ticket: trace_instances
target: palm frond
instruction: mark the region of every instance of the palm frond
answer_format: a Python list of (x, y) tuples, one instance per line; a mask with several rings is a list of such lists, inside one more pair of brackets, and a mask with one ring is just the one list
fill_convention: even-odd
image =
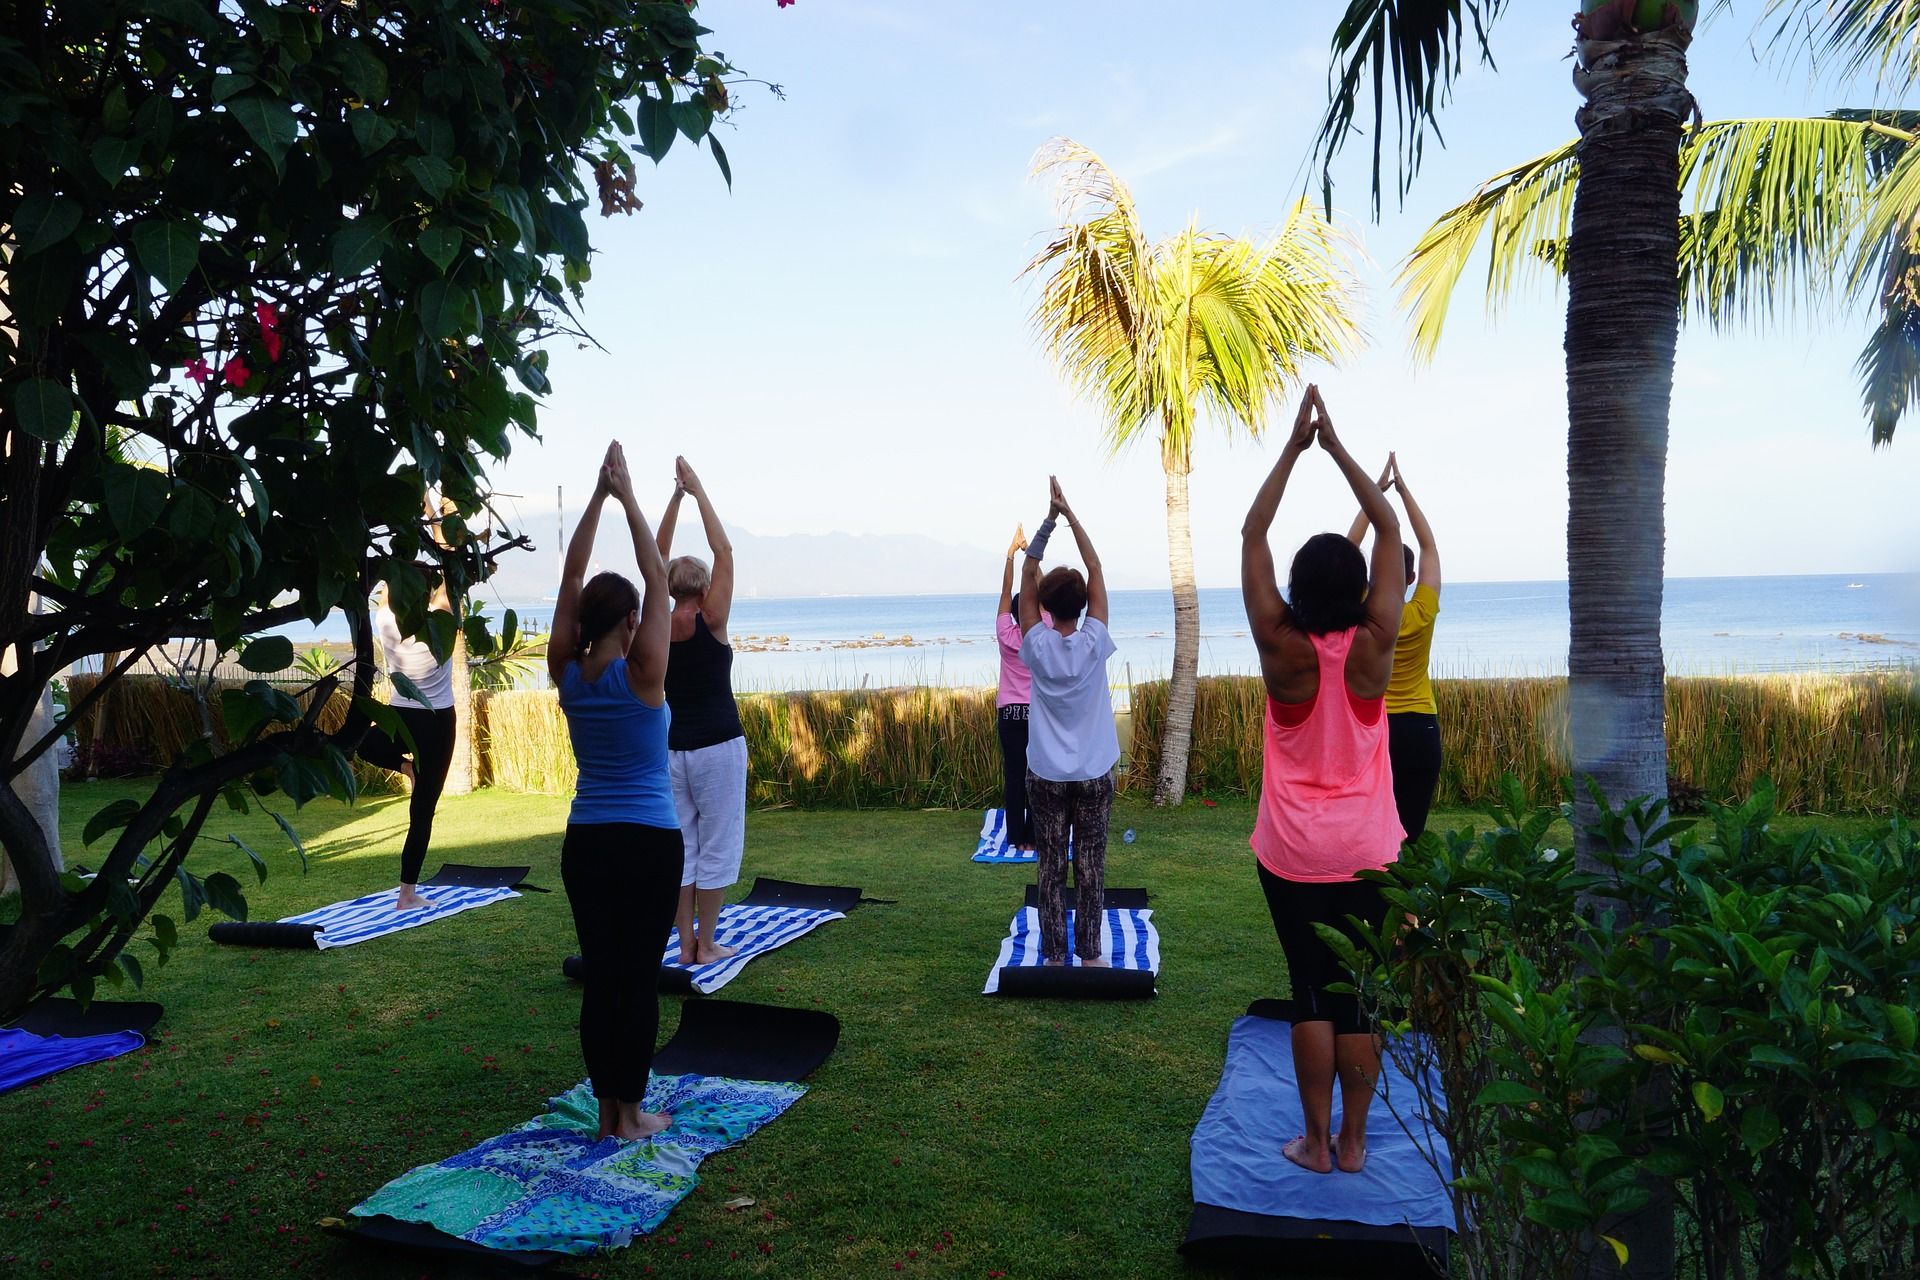
[(1883, 91), (1900, 97), (1920, 83), (1920, 4), (1914, 0), (1770, 0), (1761, 23), (1775, 26), (1767, 44), (1774, 49), (1800, 47), (1816, 65), (1825, 59), (1836, 77), (1850, 77), (1871, 69)]
[(1372, 97), (1372, 204), (1377, 217), (1381, 203), (1381, 170), (1388, 85), (1392, 87), (1396, 123), (1399, 194), (1403, 199), (1420, 164), (1428, 131), (1443, 142), (1436, 119), (1463, 67), (1469, 26), (1481, 60), (1492, 66), (1489, 29), (1507, 7), (1508, 0), (1352, 0), (1334, 33), (1329, 74), (1329, 104), (1316, 138), (1314, 157), (1321, 164), (1324, 204), (1332, 212), (1331, 163), (1355, 132), (1364, 97)]
[(1864, 405), (1869, 418), (1872, 443), (1876, 446), (1890, 444), (1900, 418), (1920, 400), (1920, 211), (1911, 211), (1905, 222), (1892, 228), (1884, 241), (1885, 257), (1880, 293), (1880, 318), (1855, 366), (1861, 380)]

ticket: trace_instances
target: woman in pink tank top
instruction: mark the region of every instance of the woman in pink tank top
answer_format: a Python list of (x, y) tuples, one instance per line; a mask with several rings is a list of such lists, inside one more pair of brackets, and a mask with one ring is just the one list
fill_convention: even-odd
[[(1378, 887), (1355, 876), (1394, 863), (1403, 837), (1394, 799), (1384, 704), (1406, 584), (1398, 520), (1386, 497), (1341, 445), (1316, 387), (1309, 385), (1283, 453), (1258, 493), (1243, 527), (1243, 595), (1267, 693), (1263, 781), (1251, 847), (1287, 964), (1297, 1010), (1291, 1041), (1307, 1131), (1284, 1146), (1285, 1158), (1316, 1173), (1358, 1172), (1366, 1159), (1366, 1119), (1380, 1065), (1379, 1048), (1355, 997), (1327, 989), (1350, 979), (1313, 927), (1324, 922), (1353, 934), (1352, 916), (1377, 930), (1386, 913)], [(1303, 545), (1292, 562), (1286, 598), (1280, 593), (1268, 534), (1294, 465), (1316, 440), (1339, 467), (1377, 531), (1370, 571), (1358, 548), (1337, 532), (1317, 535)], [(1331, 1129), (1335, 1076), (1340, 1084), (1342, 1117), (1337, 1138)]]

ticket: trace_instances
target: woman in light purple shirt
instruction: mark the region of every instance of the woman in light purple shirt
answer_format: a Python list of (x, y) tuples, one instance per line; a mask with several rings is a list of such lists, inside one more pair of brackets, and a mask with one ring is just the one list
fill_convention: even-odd
[(1007, 845), (1030, 853), (1035, 847), (1027, 805), (1026, 783), (1031, 673), (1020, 657), (1022, 636), (1018, 621), (1019, 596), (1012, 591), (1016, 556), (1028, 546), (1023, 529), (1018, 525), (1006, 557), (996, 622), (996, 634), (999, 657), (999, 682), (996, 702), (998, 739), (1003, 759), (1003, 803)]

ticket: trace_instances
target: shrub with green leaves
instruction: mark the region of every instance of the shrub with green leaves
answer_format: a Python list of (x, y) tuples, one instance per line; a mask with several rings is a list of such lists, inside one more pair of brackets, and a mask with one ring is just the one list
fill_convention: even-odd
[[(0, 844), (23, 886), (19, 922), (0, 942), (0, 1018), (45, 989), (139, 971), (115, 960), (171, 881), (194, 903), (243, 911), (238, 895), (207, 894), (184, 862), (216, 803), (250, 804), (243, 779), (303, 799), (354, 792), (345, 752), (384, 710), (373, 697), (367, 591), (385, 580), (401, 629), (448, 653), (458, 619), (429, 607), (429, 588), (443, 577), (457, 601), (520, 539), (475, 536), (489, 503), (485, 469), (535, 428), (550, 335), (578, 332), (571, 309), (591, 273), (588, 216), (638, 209), (631, 141), (657, 161), (682, 137), (728, 167), (712, 125), (728, 106), (728, 64), (704, 51), (691, 3), (632, 0), (319, 0), (82, 0), (13, 7), (0, 33), (0, 312), (0, 643), (19, 658), (19, 673), (0, 678), (0, 754), (12, 776), (51, 747), (79, 704), (46, 737), (27, 739), (28, 718), (50, 676), (91, 655), (121, 655), (94, 696), (155, 644), (205, 638), (230, 652), (245, 636), (342, 608), (357, 639), (347, 670), (318, 677), (308, 711), (350, 680), (355, 711), (332, 733), (263, 681), (201, 706), (202, 735), (166, 767), (149, 801), (91, 826), (89, 844), (105, 842), (99, 877), (79, 887), (57, 879), (43, 833), (9, 788), (0, 787)], [(241, 660), (256, 672), (285, 669), (291, 648), (265, 639)], [(430, 489), (455, 505), (434, 536), (422, 511)], [(475, 652), (487, 650), (483, 620), (465, 620)], [(216, 745), (212, 717), (224, 715), (232, 749)], [(173, 928), (157, 925), (150, 938), (164, 958)]]
[(1327, 929), (1385, 1024), (1421, 1096), (1386, 1100), (1390, 1116), (1433, 1115), (1455, 1158), (1452, 1173), (1465, 1273), (1476, 1278), (1582, 1276), (1589, 1256), (1617, 1221), (1657, 1197), (1680, 1204), (1690, 1239), (1687, 1274), (1719, 1280), (1777, 1276), (1844, 1280), (1920, 1276), (1920, 936), (1920, 843), (1902, 820), (1864, 838), (1774, 834), (1770, 784), (1737, 807), (1711, 806), (1705, 823), (1667, 822), (1664, 803), (1599, 806), (1596, 865), (1580, 869), (1545, 840), (1566, 810), (1523, 810), (1518, 783), (1508, 780), (1491, 832), (1425, 836), (1380, 878), (1393, 918), (1359, 947)]

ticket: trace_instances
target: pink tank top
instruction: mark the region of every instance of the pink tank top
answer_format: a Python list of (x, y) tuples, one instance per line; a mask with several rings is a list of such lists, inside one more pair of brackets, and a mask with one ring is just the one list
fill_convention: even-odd
[(1319, 688), (1306, 719), (1290, 727), (1279, 722), (1270, 697), (1265, 711), (1264, 777), (1251, 845), (1263, 867), (1283, 879), (1304, 882), (1352, 881), (1358, 872), (1394, 864), (1404, 835), (1393, 797), (1386, 719), (1379, 699), (1360, 703), (1373, 712), (1369, 722), (1347, 694), (1345, 670), (1356, 629), (1312, 637), (1319, 668)]

